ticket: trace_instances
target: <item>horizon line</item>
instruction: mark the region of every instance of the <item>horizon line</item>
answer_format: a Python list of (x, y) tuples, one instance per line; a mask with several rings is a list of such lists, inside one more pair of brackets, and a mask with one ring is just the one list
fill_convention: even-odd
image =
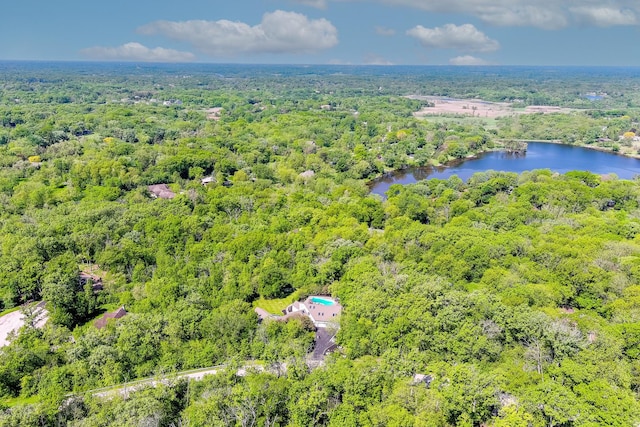
[(222, 65), (245, 66), (286, 66), (309, 67), (316, 66), (339, 67), (376, 67), (383, 68), (406, 67), (441, 67), (464, 68), (489, 68), (512, 67), (526, 67), (549, 68), (555, 67), (572, 68), (640, 68), (640, 65), (604, 65), (582, 64), (473, 64), (465, 65), (443, 64), (368, 64), (364, 63), (360, 64), (336, 63), (291, 63), (231, 62), (202, 62), (198, 61), (180, 62), (167, 62), (116, 60), (91, 60), (73, 59), (69, 60), (61, 59), (0, 59), (0, 64), (5, 63), (46, 63), (69, 64), (88, 64), (111, 65), (179, 65), (183, 66), (194, 65)]

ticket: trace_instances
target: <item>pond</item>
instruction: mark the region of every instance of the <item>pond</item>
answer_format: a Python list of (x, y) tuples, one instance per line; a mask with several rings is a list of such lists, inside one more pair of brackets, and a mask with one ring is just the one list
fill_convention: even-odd
[(640, 174), (640, 160), (610, 153), (575, 146), (538, 142), (529, 142), (527, 153), (509, 153), (500, 151), (484, 153), (475, 158), (457, 161), (446, 167), (429, 167), (411, 168), (393, 172), (375, 180), (370, 183), (371, 193), (383, 196), (392, 184), (410, 184), (428, 178), (446, 179), (455, 174), (465, 181), (475, 173), (489, 170), (513, 172), (521, 173), (528, 170), (541, 169), (549, 169), (555, 172), (564, 173), (574, 170), (585, 170), (597, 174), (615, 174), (622, 179), (631, 179)]

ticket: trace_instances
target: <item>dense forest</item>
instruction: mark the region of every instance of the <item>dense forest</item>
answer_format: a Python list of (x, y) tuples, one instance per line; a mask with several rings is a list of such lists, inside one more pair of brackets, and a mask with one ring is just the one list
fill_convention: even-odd
[[(640, 182), (576, 171), (561, 175), (545, 169), (520, 174), (486, 171), (465, 182), (456, 177), (391, 187), (385, 199), (369, 194), (368, 182), (390, 170), (448, 162), (502, 146), (509, 139), (552, 139), (614, 151), (633, 148), (640, 110), (639, 74), (627, 69), (578, 69), (406, 67), (323, 67), (0, 63), (4, 78), (0, 85), (0, 311), (24, 313), (25, 324), (0, 351), (0, 426), (496, 426), (631, 426), (640, 423)], [(338, 349), (312, 370), (306, 360), (314, 342), (314, 327), (303, 319), (260, 322), (253, 308), (265, 302), (286, 303), (313, 294), (334, 296), (344, 306), (336, 338)], [(406, 96), (419, 94), (568, 107), (571, 114), (535, 114), (501, 118), (493, 126), (459, 117), (416, 119), (413, 114), (429, 104)], [(196, 381), (180, 379), (105, 397), (91, 390), (148, 377), (170, 377), (173, 372), (222, 365), (221, 372)], [(123, 306), (128, 315), (97, 329), (95, 320)], [(36, 325), (34, 304), (43, 300), (50, 317), (43, 328)], [(157, 197), (148, 186), (165, 183), (172, 197)], [(88, 272), (101, 279), (100, 290), (81, 277)], [(584, 97), (590, 92), (607, 94), (595, 102)]]

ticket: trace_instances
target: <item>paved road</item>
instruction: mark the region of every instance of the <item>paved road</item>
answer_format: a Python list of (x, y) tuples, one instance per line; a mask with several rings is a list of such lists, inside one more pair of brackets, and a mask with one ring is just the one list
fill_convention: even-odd
[[(24, 325), (25, 321), (25, 316), (21, 310), (17, 310), (0, 317), (0, 347), (7, 346), (10, 342), (7, 338), (12, 331), (16, 331)], [(34, 323), (37, 328), (42, 328), (46, 322), (48, 317), (48, 313), (44, 308), (45, 302), (40, 302), (33, 308), (34, 312)]]
[(336, 344), (331, 341), (335, 334), (333, 331), (328, 331), (327, 328), (318, 328), (316, 334), (313, 352), (311, 353), (310, 358), (311, 360), (318, 361), (324, 360), (325, 352)]
[[(117, 385), (93, 390), (86, 392), (98, 397), (106, 397), (110, 395), (119, 394), (126, 397), (130, 393), (148, 386), (154, 387), (160, 384), (166, 385), (181, 379), (186, 378), (197, 381), (202, 379), (207, 375), (214, 375), (226, 369), (227, 365), (218, 365), (212, 367), (175, 373), (160, 378), (158, 376)], [(312, 369), (323, 364), (326, 351), (335, 346), (335, 344), (332, 340), (335, 335), (335, 331), (324, 328), (317, 328), (315, 343), (313, 352), (309, 355), (308, 364)], [(265, 369), (262, 365), (248, 363), (237, 370), (236, 375), (240, 376), (244, 376), (253, 371), (264, 371)], [(282, 374), (287, 368), (285, 364), (281, 364), (274, 373)]]
[[(116, 394), (119, 394), (125, 397), (130, 393), (149, 386), (154, 387), (158, 385), (167, 385), (177, 380), (186, 378), (197, 381), (201, 380), (207, 375), (214, 375), (226, 369), (226, 365), (219, 365), (208, 368), (195, 370), (185, 371), (160, 378), (158, 376), (117, 385), (93, 390), (86, 392), (98, 397), (105, 397)], [(245, 376), (252, 371), (263, 371), (266, 369), (260, 365), (252, 364), (247, 364), (237, 370), (236, 375), (241, 376)]]

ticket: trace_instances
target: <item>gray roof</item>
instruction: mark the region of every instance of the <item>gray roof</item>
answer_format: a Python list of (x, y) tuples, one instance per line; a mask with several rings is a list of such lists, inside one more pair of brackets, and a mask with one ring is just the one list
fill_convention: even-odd
[(335, 303), (332, 305), (325, 305), (314, 303), (311, 299), (318, 296), (310, 296), (303, 302), (309, 311), (308, 315), (309, 314), (315, 322), (322, 322), (335, 321), (337, 317), (342, 311), (342, 307), (337, 301), (332, 298), (323, 296), (319, 298), (332, 301)]
[(118, 319), (125, 316), (127, 313), (123, 306), (119, 308), (119, 309), (112, 313), (105, 313), (101, 318), (97, 320), (94, 324), (96, 328), (100, 329), (106, 326), (109, 319)]
[(159, 198), (166, 199), (172, 199), (175, 197), (175, 193), (169, 189), (168, 184), (157, 184), (148, 186), (148, 190), (154, 195)]

